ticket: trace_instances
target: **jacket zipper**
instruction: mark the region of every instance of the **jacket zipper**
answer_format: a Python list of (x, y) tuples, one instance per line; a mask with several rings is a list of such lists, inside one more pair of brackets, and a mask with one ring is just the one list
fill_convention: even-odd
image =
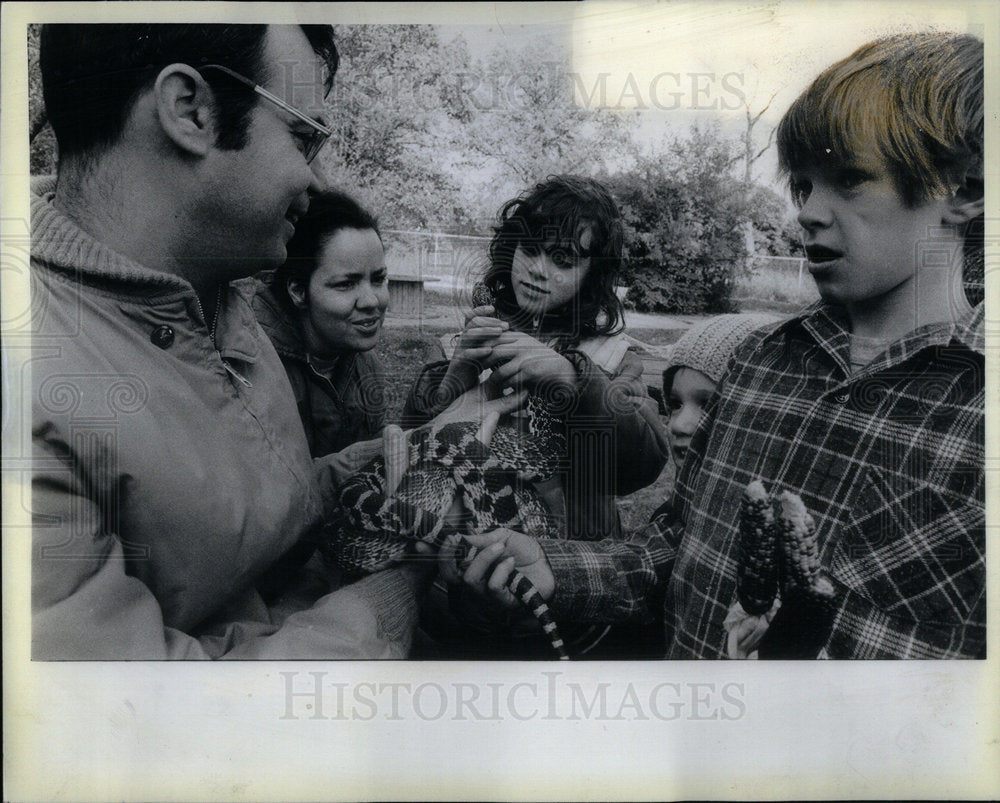
[(253, 387), (249, 380), (248, 380), (240, 374), (224, 359), (222, 359), (222, 364), (227, 371), (247, 388), (251, 388)]
[[(209, 329), (210, 339), (214, 349), (216, 346), (215, 339), (216, 335), (217, 323), (220, 315), (223, 296), (223, 291), (224, 285), (220, 284), (218, 288), (215, 308), (212, 320), (209, 325)], [(217, 353), (219, 353), (222, 364), (225, 369), (229, 373), (247, 388), (253, 388), (251, 382), (244, 377), (232, 367), (228, 361), (221, 356), (221, 352), (216, 348)], [(206, 320), (204, 309), (197, 294), (196, 295), (196, 302), (203, 319)]]

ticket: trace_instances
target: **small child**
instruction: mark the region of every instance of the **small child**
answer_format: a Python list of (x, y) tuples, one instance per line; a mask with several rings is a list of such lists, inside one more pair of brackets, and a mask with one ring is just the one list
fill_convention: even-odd
[(663, 372), (663, 399), (668, 418), (667, 430), (670, 442), (670, 452), (677, 471), (681, 469), (693, 434), (701, 420), (706, 406), (716, 390), (734, 350), (754, 330), (774, 321), (774, 317), (764, 314), (724, 314), (693, 324), (668, 350), (669, 365)]
[[(773, 657), (888, 658), (985, 657), (986, 651), (984, 375), (984, 309), (970, 306), (963, 288), (963, 262), (983, 247), (983, 43), (970, 35), (921, 32), (874, 41), (823, 72), (784, 115), (777, 134), (780, 167), (787, 173), (820, 301), (780, 324), (752, 333), (736, 352), (703, 424), (691, 442), (670, 503), (629, 541), (564, 542), (501, 532), (471, 539), (480, 548), (496, 540), (504, 546), (468, 568), (465, 582), (509, 604), (504, 595), (491, 592), (515, 567), (548, 592), (549, 609), (558, 621), (622, 622), (664, 595), (668, 658), (724, 658), (730, 651), (731, 607), (746, 600), (756, 612), (782, 602), (759, 648)], [(754, 581), (754, 596), (745, 595), (737, 579)], [(766, 507), (781, 527), (769, 528)]]

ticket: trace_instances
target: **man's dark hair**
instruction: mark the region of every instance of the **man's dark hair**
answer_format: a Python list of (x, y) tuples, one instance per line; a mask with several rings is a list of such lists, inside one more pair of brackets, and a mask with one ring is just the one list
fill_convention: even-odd
[[(207, 64), (221, 64), (263, 85), (271, 76), (263, 59), (267, 25), (175, 24), (49, 24), (42, 26), (40, 41), (40, 64), (46, 110), (58, 143), (60, 157), (93, 157), (114, 144), (122, 134), (127, 119), (139, 94), (151, 85), (162, 68), (173, 63), (184, 63), (196, 69)], [(218, 147), (238, 150), (246, 145), (249, 115), (257, 100), (256, 95), (218, 70), (207, 70), (203, 75), (217, 96)], [(313, 49), (326, 63), (325, 89), (328, 94), (339, 62), (331, 25), (302, 25), (302, 29)]]
[(274, 272), (271, 287), (276, 298), (291, 312), (296, 310), (287, 292), (287, 284), (291, 279), (307, 286), (311, 276), (319, 266), (319, 257), (326, 242), (338, 232), (345, 229), (372, 230), (382, 239), (376, 218), (349, 195), (335, 190), (330, 190), (311, 197), (308, 212), (297, 222), (295, 234), (287, 244), (287, 258), (284, 264)]

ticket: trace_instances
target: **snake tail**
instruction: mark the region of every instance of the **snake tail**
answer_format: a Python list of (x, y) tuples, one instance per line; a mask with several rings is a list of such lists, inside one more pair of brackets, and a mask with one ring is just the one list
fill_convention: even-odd
[(558, 656), (559, 660), (569, 660), (570, 658), (555, 621), (548, 606), (534, 585), (524, 574), (515, 570), (508, 581), (507, 587), (530, 611), (538, 621)]

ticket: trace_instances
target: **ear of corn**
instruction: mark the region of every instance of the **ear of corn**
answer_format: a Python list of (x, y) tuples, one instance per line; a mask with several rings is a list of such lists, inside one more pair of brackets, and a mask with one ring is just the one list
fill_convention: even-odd
[(815, 659), (829, 639), (836, 610), (834, 597), (822, 597), (811, 590), (795, 587), (782, 590), (782, 604), (758, 646), (758, 658), (763, 659)]
[(762, 615), (771, 608), (778, 591), (778, 564), (776, 552), (776, 537), (773, 509), (764, 486), (758, 479), (747, 485), (741, 504), (739, 528), (739, 556), (737, 582), (738, 599), (746, 612), (752, 615)]
[(788, 586), (811, 590), (816, 583), (819, 574), (820, 564), (815, 523), (799, 496), (785, 490), (779, 497), (779, 512), (777, 518), (777, 528), (784, 560), (783, 568)]
[(780, 586), (781, 606), (758, 647), (758, 656), (763, 659), (813, 659), (828, 641), (837, 607), (837, 595), (834, 585), (821, 569), (815, 522), (798, 495), (785, 490), (776, 500), (774, 529), (781, 546)]

